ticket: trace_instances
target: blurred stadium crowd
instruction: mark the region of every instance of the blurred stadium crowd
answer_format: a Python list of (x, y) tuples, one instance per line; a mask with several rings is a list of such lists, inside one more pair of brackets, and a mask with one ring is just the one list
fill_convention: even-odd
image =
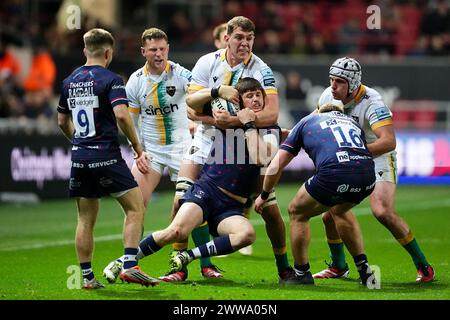
[[(59, 85), (56, 81), (58, 71), (54, 57), (80, 56), (82, 48), (82, 33), (93, 27), (102, 27), (111, 31), (116, 39), (116, 56), (128, 59), (139, 58), (139, 41), (142, 30), (152, 25), (158, 26), (167, 32), (171, 43), (178, 51), (205, 53), (213, 50), (212, 28), (236, 15), (243, 15), (255, 21), (257, 33), (254, 49), (258, 54), (313, 55), (371, 55), (375, 57), (429, 57), (433, 56), (448, 57), (450, 52), (450, 1), (443, 0), (391, 1), (337, 0), (333, 1), (315, 0), (292, 1), (210, 0), (185, 0), (139, 0), (133, 1), (111, 0), (39, 0), (3, 0), (0, 4), (0, 118), (14, 119), (18, 124), (32, 118), (42, 122), (54, 122), (55, 98)], [(286, 99), (303, 100), (306, 94), (300, 86), (302, 77), (296, 70), (286, 75), (284, 93)], [(382, 28), (371, 30), (367, 28), (367, 7), (374, 4), (381, 8)], [(67, 27), (68, 8), (71, 4), (81, 8), (81, 28), (72, 30)]]

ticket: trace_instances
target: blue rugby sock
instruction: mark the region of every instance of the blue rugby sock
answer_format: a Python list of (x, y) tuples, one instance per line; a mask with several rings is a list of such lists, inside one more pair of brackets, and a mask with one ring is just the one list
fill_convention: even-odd
[(91, 262), (89, 261), (90, 262), (80, 263), (80, 268), (81, 266), (83, 278), (86, 278), (87, 280), (91, 280), (94, 278), (94, 274), (91, 266)]
[(138, 249), (136, 248), (125, 248), (124, 251), (124, 256), (122, 257), (123, 261), (123, 268), (126, 269), (132, 268), (138, 265), (137, 264), (136, 256), (138, 252)]
[(218, 237), (205, 244), (187, 251), (190, 256), (194, 259), (208, 257), (212, 256), (229, 254), (235, 251), (232, 247), (230, 240), (229, 235)]
[(138, 252), (136, 257), (138, 260), (144, 257), (152, 254), (160, 250), (162, 248), (158, 245), (157, 245), (153, 237), (153, 234), (150, 234), (140, 242), (139, 247), (139, 252)]

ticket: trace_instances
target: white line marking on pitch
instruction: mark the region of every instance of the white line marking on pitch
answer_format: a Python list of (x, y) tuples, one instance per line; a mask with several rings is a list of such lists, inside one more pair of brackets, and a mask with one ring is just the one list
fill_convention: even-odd
[[(13, 246), (0, 248), (0, 252), (6, 252), (22, 250), (37, 249), (62, 246), (69, 245), (74, 245), (75, 241), (72, 239), (70, 240), (64, 240), (40, 243), (31, 244), (27, 245)], [(398, 205), (396, 209), (403, 212), (414, 212), (423, 210), (432, 209), (436, 207), (445, 207), (450, 206), (450, 199), (442, 201), (433, 201), (419, 202), (412, 205), (411, 204), (403, 205)], [(95, 238), (95, 242), (101, 242), (117, 240), (122, 239), (122, 234), (114, 234), (110, 235), (100, 236)], [(355, 207), (355, 212), (357, 216), (364, 215), (368, 215), (372, 214), (369, 206)], [(250, 219), (251, 223), (255, 226), (263, 225), (265, 223), (261, 217), (258, 217), (256, 213), (251, 213), (254, 218)], [(146, 235), (153, 231), (143, 233)], [(425, 238), (420, 241), (424, 242)]]

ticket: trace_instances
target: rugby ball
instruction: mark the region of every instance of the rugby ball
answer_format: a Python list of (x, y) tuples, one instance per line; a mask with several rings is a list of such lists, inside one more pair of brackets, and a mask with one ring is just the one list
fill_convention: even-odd
[(231, 115), (236, 115), (239, 110), (239, 107), (232, 103), (222, 98), (218, 97), (219, 98), (212, 99), (211, 102), (211, 106), (212, 110), (224, 110), (228, 111)]

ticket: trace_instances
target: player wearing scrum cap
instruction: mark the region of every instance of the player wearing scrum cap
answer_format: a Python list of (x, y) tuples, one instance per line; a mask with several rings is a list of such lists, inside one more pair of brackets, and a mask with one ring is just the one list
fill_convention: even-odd
[[(409, 226), (395, 211), (394, 203), (397, 179), (396, 153), (395, 149), (396, 143), (395, 134), (391, 112), (381, 96), (377, 91), (362, 84), (361, 79), (362, 72), (360, 64), (354, 58), (344, 57), (336, 60), (331, 66), (329, 72), (330, 86), (324, 91), (319, 99), (318, 106), (328, 103), (339, 104), (343, 106), (345, 114), (350, 116), (358, 122), (365, 132), (368, 149), (374, 157), (376, 180), (375, 190), (370, 197), (371, 210), (376, 219), (385, 226), (410, 255), (418, 271), (416, 282), (430, 282), (434, 280), (434, 271), (421, 250)], [(325, 226), (328, 242), (331, 252), (332, 261), (328, 268), (318, 273), (314, 274), (314, 278), (339, 278), (348, 276), (349, 270), (346, 263), (342, 241), (336, 229), (335, 222), (329, 212), (325, 212), (322, 218)], [(342, 136), (342, 143), (349, 142), (346, 137)]]

